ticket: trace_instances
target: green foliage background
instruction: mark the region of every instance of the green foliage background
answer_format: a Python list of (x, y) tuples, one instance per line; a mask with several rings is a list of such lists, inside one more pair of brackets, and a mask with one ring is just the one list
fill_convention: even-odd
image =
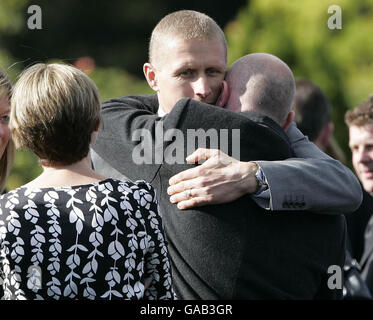
[[(228, 12), (220, 8), (217, 21), (230, 21), (223, 26), (227, 36), (229, 63), (246, 54), (254, 52), (267, 52), (276, 55), (285, 61), (292, 69), (296, 77), (306, 77), (321, 87), (329, 97), (333, 108), (332, 116), (335, 127), (335, 136), (349, 159), (348, 132), (343, 120), (345, 111), (364, 101), (373, 91), (373, 0), (304, 0), (300, 1), (280, 0), (252, 0), (236, 7), (234, 14), (228, 16)], [(99, 28), (93, 32), (87, 25), (92, 19), (87, 12), (90, 2), (82, 1), (86, 10), (81, 12), (75, 7), (74, 14), (82, 20), (80, 25), (87, 35), (75, 40), (73, 33), (82, 31), (71, 25), (68, 18), (62, 22), (58, 21), (70, 14), (68, 3), (79, 3), (70, 1), (60, 1), (0, 0), (0, 67), (7, 70), (14, 81), (21, 70), (38, 58), (38, 61), (65, 60), (60, 57), (68, 57), (67, 62), (73, 63), (75, 58), (86, 55), (94, 57), (97, 62), (93, 72), (89, 74), (98, 86), (102, 100), (127, 94), (150, 93), (151, 91), (141, 75), (141, 69), (145, 54), (148, 38), (144, 36), (136, 36), (135, 33), (140, 31), (150, 35), (151, 29), (161, 16), (177, 8), (166, 5), (166, 0), (156, 7), (150, 0), (105, 2), (123, 6), (123, 19), (121, 20), (119, 7), (108, 9), (102, 17), (101, 21), (91, 21), (92, 24), (100, 23), (101, 29), (105, 22), (115, 21), (114, 27), (118, 27), (122, 23), (127, 23), (126, 28), (131, 36), (127, 42), (127, 46), (118, 47), (119, 41), (108, 34), (102, 34), (101, 47), (94, 42)], [(14, 168), (8, 183), (8, 190), (17, 187), (38, 175), (41, 171), (36, 158), (26, 151), (18, 151)], [(55, 13), (47, 15), (43, 23), (43, 32), (27, 30), (27, 6), (39, 3), (44, 10)], [(55, 44), (53, 55), (41, 56), (30, 61), (20, 53), (24, 49), (21, 44), (26, 43), (28, 38), (39, 44), (45, 42), (50, 49)], [(326, 24), (329, 18), (328, 9), (332, 5), (339, 5), (342, 10), (342, 30), (330, 30)], [(215, 18), (214, 14), (206, 10), (192, 1), (189, 5), (181, 1), (183, 8), (203, 11)], [(65, 40), (70, 38), (80, 45), (74, 48)], [(53, 39), (57, 31), (63, 40)], [(149, 30), (142, 28), (146, 20)], [(127, 70), (139, 70), (136, 74)], [(57, 16), (55, 12), (60, 12), (61, 17)], [(124, 63), (119, 63), (121, 56)]]

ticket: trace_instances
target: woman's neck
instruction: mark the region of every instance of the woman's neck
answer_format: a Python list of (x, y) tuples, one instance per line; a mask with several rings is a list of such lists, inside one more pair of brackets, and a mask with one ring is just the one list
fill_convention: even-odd
[(78, 162), (74, 163), (70, 165), (54, 166), (43, 166), (43, 173), (35, 179), (25, 185), (26, 186), (32, 188), (59, 187), (69, 186), (80, 185), (88, 184), (100, 181), (107, 178), (95, 172), (91, 167), (91, 160), (89, 155)]

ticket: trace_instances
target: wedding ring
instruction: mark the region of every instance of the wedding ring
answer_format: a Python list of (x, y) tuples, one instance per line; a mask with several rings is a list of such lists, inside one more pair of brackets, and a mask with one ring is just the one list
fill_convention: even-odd
[(188, 197), (191, 198), (192, 198), (192, 189), (189, 189), (188, 192)]

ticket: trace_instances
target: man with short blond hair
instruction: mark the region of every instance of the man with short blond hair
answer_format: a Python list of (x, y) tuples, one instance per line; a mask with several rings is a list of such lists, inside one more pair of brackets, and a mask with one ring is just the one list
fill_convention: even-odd
[(350, 133), (349, 143), (352, 153), (353, 166), (365, 190), (373, 196), (373, 95), (367, 101), (358, 106), (353, 110), (348, 111), (344, 117), (349, 128), (349, 135)]
[(149, 49), (149, 62), (145, 63), (143, 69), (148, 84), (157, 94), (159, 105), (159, 113), (163, 115), (170, 112), (177, 101), (184, 97), (190, 97), (199, 101), (211, 104), (215, 103), (218, 97), (225, 74), (227, 59), (227, 49), (224, 34), (220, 28), (213, 19), (201, 13), (188, 10), (182, 10), (168, 15), (159, 22), (152, 33)]
[(165, 53), (165, 46), (166, 42), (171, 41), (176, 37), (180, 39), (189, 40), (193, 39), (212, 40), (218, 39), (222, 45), (225, 53), (225, 58), (227, 61), (227, 50), (226, 39), (223, 31), (212, 18), (200, 12), (189, 10), (181, 10), (167, 15), (161, 19), (152, 32), (149, 47), (149, 62), (153, 64), (160, 54)]

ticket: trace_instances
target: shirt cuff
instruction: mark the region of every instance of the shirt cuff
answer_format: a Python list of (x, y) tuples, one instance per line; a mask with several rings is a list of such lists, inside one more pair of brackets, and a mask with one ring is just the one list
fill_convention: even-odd
[(270, 193), (269, 189), (266, 189), (259, 194), (251, 195), (252, 199), (262, 208), (266, 210), (270, 210)]
[(256, 193), (251, 195), (252, 199), (261, 207), (266, 210), (270, 210), (270, 193), (268, 185), (268, 182), (263, 171), (260, 167), (258, 164), (259, 170), (258, 168), (259, 173), (259, 177), (256, 178), (266, 184), (265, 185), (264, 190), (263, 188)]

